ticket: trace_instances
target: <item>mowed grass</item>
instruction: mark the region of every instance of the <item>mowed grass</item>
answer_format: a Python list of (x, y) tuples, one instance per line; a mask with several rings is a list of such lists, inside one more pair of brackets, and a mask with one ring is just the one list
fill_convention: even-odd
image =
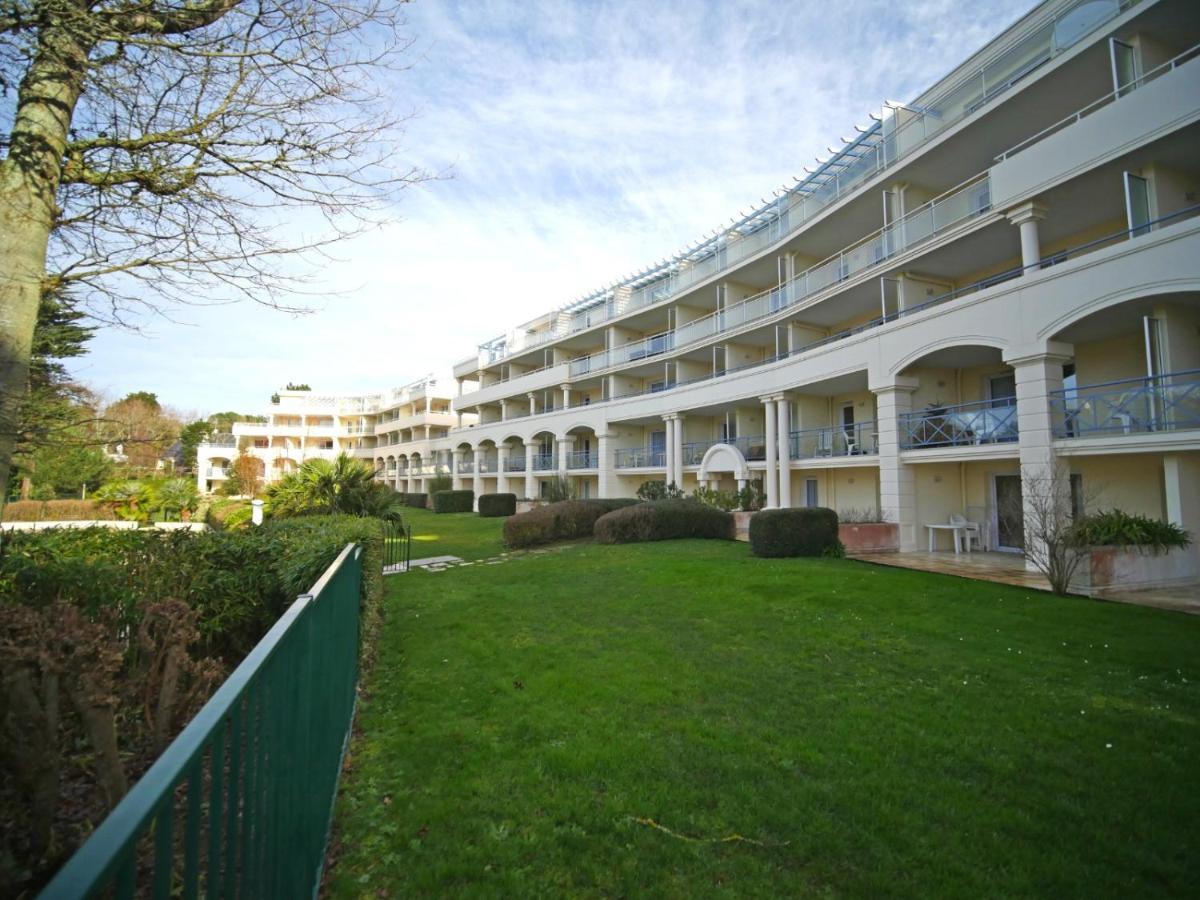
[(621, 547), (585, 545), (508, 562), (390, 578), (386, 629), (337, 807), (337, 861), (328, 881), (334, 897), (513, 897), (1044, 896), (1071, 897), (1196, 896), (1200, 886), (1199, 619), (1173, 613), (1050, 595), (840, 560), (757, 560), (742, 543), (682, 541)]
[(502, 518), (481, 518), (475, 513), (448, 513), (436, 514), (429, 510), (419, 509), (404, 509), (404, 518), (411, 527), (413, 536), (412, 559), (418, 559), (449, 555), (471, 560), (492, 556), (505, 551), (501, 539)]

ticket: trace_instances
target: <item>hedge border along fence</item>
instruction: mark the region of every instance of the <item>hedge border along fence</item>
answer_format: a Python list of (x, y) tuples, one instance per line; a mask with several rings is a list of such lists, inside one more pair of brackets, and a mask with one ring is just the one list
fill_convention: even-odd
[(501, 493), (499, 494), (481, 494), (478, 503), (478, 512), (480, 517), (512, 517), (516, 512), (516, 495), (512, 493)]
[(115, 520), (117, 517), (111, 505), (90, 500), (70, 499), (40, 500), (11, 501), (4, 505), (2, 519), (6, 522), (75, 521), (100, 521)]
[(838, 536), (838, 515), (831, 509), (820, 507), (763, 510), (755, 514), (750, 520), (749, 535), (752, 554), (765, 558), (841, 556), (845, 553)]
[(474, 490), (458, 490), (438, 491), (433, 494), (433, 512), (438, 513), (453, 513), (472, 512), (474, 507)]
[(624, 543), (692, 538), (733, 540), (735, 536), (735, 520), (732, 513), (704, 505), (693, 500), (674, 499), (648, 502), (622, 508), (606, 514), (596, 521), (594, 531), (595, 538), (602, 543)]
[(592, 537), (596, 521), (604, 515), (617, 509), (638, 504), (636, 499), (613, 498), (608, 499), (568, 500), (537, 507), (529, 511), (509, 517), (504, 523), (503, 535), (506, 545), (513, 549), (523, 549), (565, 540), (587, 539)]
[(402, 492), (401, 495), (403, 505), (412, 508), (424, 509), (428, 507), (428, 494), (417, 492)]

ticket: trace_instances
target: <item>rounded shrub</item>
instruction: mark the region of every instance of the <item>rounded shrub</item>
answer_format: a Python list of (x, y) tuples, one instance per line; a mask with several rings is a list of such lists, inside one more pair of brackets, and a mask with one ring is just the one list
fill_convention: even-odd
[(451, 513), (472, 512), (474, 505), (474, 491), (469, 490), (458, 490), (438, 491), (433, 494), (433, 512), (438, 513)]
[(516, 495), (511, 493), (502, 493), (498, 494), (481, 494), (479, 498), (478, 511), (480, 517), (508, 517), (514, 515), (516, 511)]
[(405, 492), (401, 494), (403, 505), (411, 508), (426, 509), (428, 506), (428, 494), (421, 492)]
[(692, 500), (660, 500), (629, 506), (606, 514), (596, 521), (594, 531), (595, 538), (602, 543), (622, 543), (690, 538), (734, 540), (735, 519), (730, 512), (707, 506)]
[(752, 553), (758, 557), (842, 556), (844, 549), (838, 537), (838, 518), (836, 512), (825, 507), (770, 509), (757, 512), (750, 520), (749, 535)]
[(544, 545), (558, 541), (586, 539), (592, 537), (595, 523), (601, 517), (614, 510), (637, 504), (638, 500), (623, 498), (607, 499), (569, 500), (541, 506), (527, 512), (509, 517), (504, 523), (503, 534), (505, 542), (510, 548), (519, 549)]

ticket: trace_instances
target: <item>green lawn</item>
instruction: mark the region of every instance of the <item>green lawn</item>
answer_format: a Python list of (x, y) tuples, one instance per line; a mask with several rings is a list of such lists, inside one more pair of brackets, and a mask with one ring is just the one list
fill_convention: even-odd
[(471, 560), (497, 555), (504, 551), (500, 535), (503, 518), (480, 518), (476, 513), (450, 513), (436, 514), (429, 510), (405, 509), (404, 515), (413, 532), (412, 559), (451, 555)]
[[(389, 578), (388, 620), (339, 802), (330, 894), (337, 897), (491, 896), (1195, 896), (1200, 889), (1199, 620), (1181, 614), (1030, 593), (1018, 589), (838, 560), (757, 560), (744, 544), (684, 541), (621, 547), (590, 545), (438, 573), (420, 572)], [(457, 555), (492, 555), (500, 522), (431, 515), (418, 521)], [(465, 553), (472, 534), (486, 546)]]

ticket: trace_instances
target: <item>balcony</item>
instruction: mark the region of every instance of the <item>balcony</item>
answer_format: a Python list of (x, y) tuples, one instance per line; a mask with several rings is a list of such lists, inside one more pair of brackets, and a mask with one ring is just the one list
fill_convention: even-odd
[(213, 447), (237, 447), (237, 436), (230, 434), (212, 434), (203, 443), (203, 445)]
[(871, 421), (835, 426), (795, 430), (789, 434), (791, 459), (817, 459), (874, 455), (878, 453), (877, 432), (877, 422)]
[(206, 471), (206, 477), (212, 479), (227, 478), (229, 474), (229, 470), (227, 467), (209, 466)]
[(506, 473), (511, 472), (524, 472), (526, 467), (526, 461), (523, 455), (516, 455), (505, 458), (504, 465), (504, 470)]
[(345, 434), (350, 435), (371, 435), (375, 434), (375, 425), (368, 424), (370, 425), (350, 425), (345, 428)]
[(1018, 440), (1017, 409), (1015, 397), (931, 407), (922, 411), (903, 414), (899, 417), (900, 447), (906, 450), (1008, 443)]
[(797, 275), (781, 286), (769, 289), (731, 306), (687, 323), (672, 331), (665, 332), (622, 346), (570, 361), (570, 376), (578, 377), (597, 371), (653, 357), (728, 333), (797, 305), (901, 253), (915, 248), (949, 229), (991, 211), (989, 175), (984, 173), (915, 209), (896, 222), (877, 231)]
[(555, 456), (552, 454), (542, 454), (534, 457), (533, 462), (533, 471), (554, 471), (557, 467)]
[(456, 470), (457, 474), (472, 474), (474, 471), (474, 459), (468, 460), (461, 460), (457, 463)]
[(586, 470), (598, 468), (599, 462), (598, 455), (590, 451), (573, 451), (568, 454), (567, 461), (567, 468), (570, 470)]
[(497, 469), (497, 458), (494, 456), (477, 456), (476, 459), (478, 473), (495, 473)]
[(1050, 399), (1055, 421), (1054, 436), (1061, 439), (1172, 432), (1200, 428), (1200, 369), (1185, 372), (1085, 386), (1052, 392)]
[(660, 468), (665, 466), (665, 451), (642, 448), (617, 449), (614, 454), (614, 462), (615, 468)]

